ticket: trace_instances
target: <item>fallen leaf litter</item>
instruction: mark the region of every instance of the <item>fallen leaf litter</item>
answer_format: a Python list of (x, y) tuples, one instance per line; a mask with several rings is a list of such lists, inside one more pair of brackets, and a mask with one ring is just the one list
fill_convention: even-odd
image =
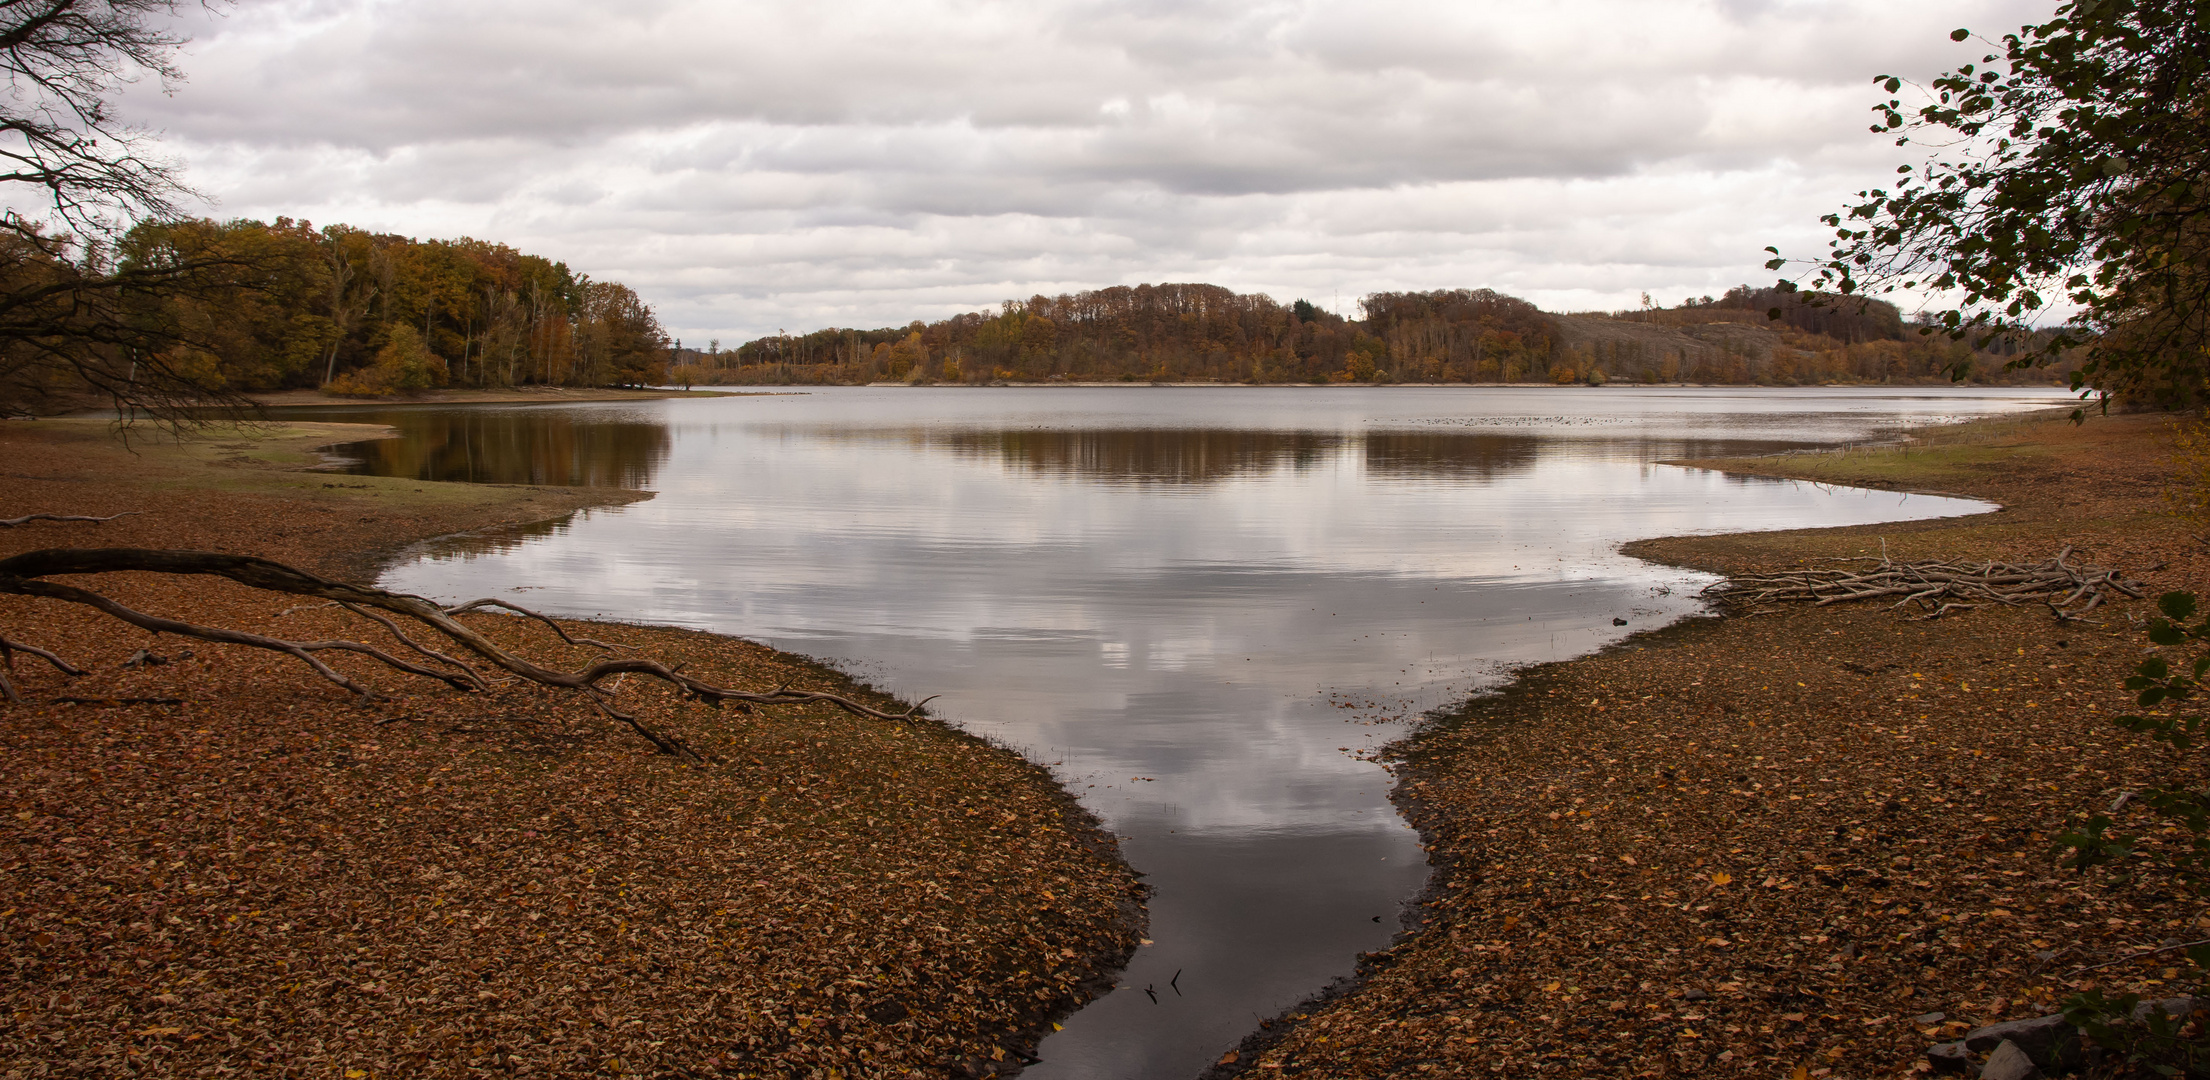
[[(1052, 1018), (1101, 991), (1142, 930), (1142, 888), (1104, 835), (1041, 768), (936, 723), (863, 721), (826, 706), (721, 713), (633, 681), (621, 701), (720, 759), (706, 766), (657, 755), (568, 695), (513, 688), (466, 696), (363, 665), (346, 669), (395, 697), (367, 706), (282, 657), (216, 644), (159, 639), (55, 603), (0, 599), (0, 624), (94, 672), (77, 680), (21, 663), (18, 680), (33, 704), (0, 709), (7, 761), (0, 778), (0, 938), (10, 965), (0, 1057), (25, 1075), (181, 1075), (223, 1070), (270, 1076), (601, 1075), (988, 1075), (1010, 1071)], [(16, 476), (0, 479), (4, 504), (46, 512), (143, 514), (107, 523), (38, 523), (0, 533), (7, 553), (47, 546), (241, 547), (328, 571), (360, 556), (359, 530), (302, 527), (348, 496), (315, 490), (307, 511), (279, 496), (161, 498), (145, 476), (118, 479), (10, 429)], [(382, 633), (331, 609), (279, 613), (287, 602), (225, 583), (109, 574), (99, 586), (125, 604), (220, 625), (297, 633)], [(587, 630), (732, 684), (856, 691), (836, 674), (750, 643), (677, 629), (595, 625)], [(514, 616), (466, 616), (509, 647), (575, 665), (591, 655)], [(381, 522), (380, 547), (467, 521), (464, 506)]]
[[(1999, 606), (1915, 622), (1879, 603), (1789, 607), (1763, 617), (1689, 621), (1597, 656), (1525, 670), (1510, 689), (1398, 746), (1398, 804), (1421, 830), (1438, 870), (1412, 935), (1364, 961), (1360, 983), (1271, 1020), (1207, 1076), (1903, 1077), (1921, 1074), (1925, 1049), (1982, 1023), (2047, 1014), (2071, 991), (2092, 987), (2160, 996), (2178, 971), (2146, 949), (2210, 936), (2199, 900), (2169, 879), (2060, 869), (2051, 838), (2079, 814), (2168, 775), (2154, 747), (2108, 722), (2131, 705), (2119, 682), (2143, 653), (2138, 601), (2113, 598), (2090, 623), (2055, 621), (2045, 609)], [(2019, 454), (1968, 454), (1938, 485), (2003, 502), (2003, 514), (1863, 529), (1690, 538), (1638, 545), (1645, 556), (1730, 573), (1776, 575), (1890, 542), (1897, 559), (2040, 562), (2067, 545), (2164, 590), (2210, 587), (2201, 545), (2158, 511), (2168, 468), (2154, 418), (2121, 418), (2074, 430), (2060, 422), (1997, 428)], [(2120, 825), (2170, 844), (2174, 831), (2134, 809)], [(1878, 473), (1845, 462), (1819, 479), (1879, 484)], [(1815, 460), (1779, 462), (1776, 473), (1818, 466)]]

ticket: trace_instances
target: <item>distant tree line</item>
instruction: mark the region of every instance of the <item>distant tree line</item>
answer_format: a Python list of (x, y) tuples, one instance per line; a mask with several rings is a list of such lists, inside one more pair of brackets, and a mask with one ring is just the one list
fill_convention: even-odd
[[(1553, 381), (1626, 379), (1640, 382), (1742, 385), (1949, 383), (1958, 376), (1974, 384), (2037, 385), (2063, 382), (2078, 363), (2077, 357), (2058, 357), (2045, 367), (2013, 370), (2005, 367), (2013, 357), (2034, 351), (2052, 332), (2021, 329), (1992, 335), (1978, 348), (1937, 331), (1930, 316), (1906, 320), (1896, 305), (1876, 300), (1743, 286), (1728, 290), (1723, 296), (1691, 299), (1673, 308), (1650, 306), (1639, 310), (1567, 316), (1588, 329), (1596, 319), (1597, 338), (1562, 347), (1552, 369)], [(1663, 327), (1680, 334), (1623, 339), (1601, 333), (1603, 323)], [(1751, 333), (1718, 332), (1738, 328)]]
[(1302, 301), (1285, 307), (1270, 297), (1201, 284), (1164, 284), (1108, 288), (1004, 303), (997, 312), (963, 313), (942, 321), (875, 330), (831, 329), (800, 336), (776, 335), (744, 343), (732, 352), (683, 357), (703, 368), (701, 382), (853, 382), (890, 381), (964, 383), (1001, 381), (1201, 379), (1236, 382), (1321, 382), (1348, 365), (1370, 371), (1381, 346), (1345, 320)]
[[(2050, 372), (2004, 372), (2003, 357), (2018, 350), (2018, 339), (2000, 337), (1979, 353), (1945, 336), (1921, 334), (1891, 303), (1742, 287), (1672, 307), (1558, 316), (1489, 289), (1372, 293), (1359, 300), (1360, 319), (1346, 319), (1300, 299), (1290, 304), (1206, 284), (1160, 284), (1110, 288), (1003, 303), (998, 310), (874, 330), (830, 329), (757, 338), (730, 350), (679, 350), (668, 376), (679, 384), (795, 384), (1202, 381), (1237, 383), (1549, 383), (1608, 382), (1754, 384), (1937, 382), (1962, 369), (1975, 381), (2050, 382)], [(1721, 322), (1755, 329), (1741, 334), (1707, 332)]]
[[(352, 396), (384, 396), (441, 387), (643, 384), (664, 378), (669, 343), (651, 308), (629, 286), (573, 273), (565, 264), (482, 240), (426, 240), (280, 218), (272, 223), (191, 219), (141, 222), (107, 246), (71, 258), (68, 248), (19, 242), (0, 254), (0, 293), (25, 294), (93, 272), (129, 280), (134, 273), (160, 280), (161, 288), (110, 291), (98, 325), (113, 328), (109, 345), (73, 338), (71, 348), (114, 351), (101, 368), (153, 369), (213, 395), (317, 387)], [(0, 364), (0, 380), (14, 397), (67, 403), (85, 365)], [(78, 303), (68, 290), (55, 290), (57, 298)], [(35, 358), (37, 341), (17, 348)]]

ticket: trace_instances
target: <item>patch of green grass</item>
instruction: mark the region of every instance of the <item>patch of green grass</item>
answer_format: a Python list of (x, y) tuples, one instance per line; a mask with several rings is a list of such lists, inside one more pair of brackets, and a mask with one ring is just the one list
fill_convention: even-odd
[(91, 471), (134, 478), (168, 498), (188, 497), (193, 491), (217, 491), (346, 504), (366, 514), (471, 511), (494, 517), (510, 510), (542, 510), (548, 517), (586, 505), (616, 504), (650, 496), (645, 493), (616, 490), (440, 482), (310, 471), (325, 461), (319, 448), (377, 438), (391, 430), (381, 425), (314, 422), (279, 422), (218, 426), (179, 436), (139, 427), (120, 439), (110, 421), (92, 416), (36, 420), (37, 435), (65, 445)]
[(2055, 461), (2060, 451), (2034, 435), (2033, 429), (2052, 423), (2045, 417), (1999, 419), (1913, 431), (1908, 441), (1889, 445), (1832, 449), (1820, 452), (1753, 457), (1685, 460), (1674, 464), (1752, 475), (1793, 477), (1823, 482), (1887, 488), (1933, 488), (1999, 472), (2028, 471)]

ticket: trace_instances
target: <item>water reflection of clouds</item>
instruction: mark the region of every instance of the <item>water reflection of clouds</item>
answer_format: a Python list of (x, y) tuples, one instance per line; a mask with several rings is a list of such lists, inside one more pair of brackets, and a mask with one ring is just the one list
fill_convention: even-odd
[[(1978, 504), (1732, 478), (1601, 455), (1545, 455), (1521, 437), (1390, 435), (1336, 441), (1309, 467), (1236, 470), (1200, 485), (1098, 484), (1052, 472), (1009, 471), (991, 454), (950, 449), (886, 454), (880, 441), (798, 437), (792, 428), (735, 427), (706, 442), (681, 437), (666, 469), (682, 492), (574, 528), (556, 544), (527, 544), (500, 555), (499, 577), (553, 585), (539, 598), (765, 637), (799, 649), (885, 664), (894, 690), (943, 696), (943, 707), (971, 726), (1028, 746), (1073, 746), (1086, 767), (1160, 777), (1144, 796), (1173, 804), (1176, 828), (1222, 830), (1340, 825), (1341, 805), (1285, 806), (1281, 778), (1342, 776), (1368, 767), (1342, 758), (1331, 735), (1313, 739), (1312, 693), (1328, 688), (1411, 686), (1405, 693), (1427, 708), (1474, 688), (1498, 661), (1569, 656), (1617, 636), (1609, 619), (1669, 616), (1693, 605), (1687, 594), (1653, 601), (1651, 586), (1685, 579), (1615, 555), (1619, 540), (1695, 530), (1810, 525), (1967, 512)], [(1291, 439), (1216, 442), (1259, 457), (1309, 444)], [(1146, 449), (1106, 454), (1102, 460), (1158, 462)], [(1172, 445), (1142, 431), (1136, 448)], [(1043, 687), (1035, 696), (1006, 696), (1007, 687)], [(1238, 459), (1210, 453), (1207, 473)], [(454, 565), (448, 582), (483, 573)], [(1131, 809), (1097, 799), (1109, 818)]]
[[(669, 405), (660, 498), (580, 521), (561, 534), (481, 555), (452, 555), (400, 568), (389, 580), (407, 590), (454, 597), (534, 584), (533, 606), (719, 629), (853, 664), (886, 689), (913, 699), (934, 694), (943, 716), (1051, 762), (1114, 831), (1155, 887), (1153, 947), (1139, 954), (1129, 977), (1163, 981), (1179, 969), (1218, 994), (1207, 1016), (1244, 1021), (1309, 992), (1390, 936), (1384, 916), (1419, 882), (1418, 844), (1387, 803), (1388, 775), (1338, 748), (1368, 749), (1402, 727), (1347, 722), (1450, 705), (1495, 681), (1502, 666), (1581, 654), (1694, 609), (1694, 576), (1618, 556), (1620, 540), (1692, 531), (1833, 525), (1970, 512), (1979, 504), (1741, 478), (1650, 463), (1767, 443), (1790, 416), (1741, 421), (1684, 412), (1567, 430), (1556, 424), (1448, 430), (1412, 422), (1453, 401), (1474, 413), (1485, 396), (1426, 392), (926, 393), (902, 389)], [(1081, 1020), (1095, 1046), (1157, 1039), (1139, 1008), (1120, 1020)], [(1566, 408), (1564, 391), (1505, 398), (1547, 418)], [(1837, 395), (1766, 396), (1813, 413)], [(1605, 392), (1571, 399), (1629, 412), (1634, 400)], [(1832, 438), (1849, 439), (1879, 426), (1874, 412)]]

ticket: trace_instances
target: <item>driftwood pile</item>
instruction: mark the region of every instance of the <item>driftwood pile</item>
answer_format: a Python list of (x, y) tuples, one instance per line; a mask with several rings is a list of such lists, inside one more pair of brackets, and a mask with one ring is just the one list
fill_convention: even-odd
[(1892, 607), (1919, 606), (1918, 619), (1936, 619), (1953, 612), (1991, 605), (2046, 605), (2060, 622), (2083, 619), (2115, 594), (2141, 599), (2141, 583), (2126, 580), (2121, 571), (2069, 564), (2070, 546), (2053, 558), (2034, 564), (1935, 562), (1897, 563), (1884, 556), (1829, 561), (1874, 563), (1870, 568), (1820, 568), (1728, 578), (1705, 588), (1702, 595), (1731, 607), (1795, 601), (1826, 605), (1840, 602), (1895, 598)]

